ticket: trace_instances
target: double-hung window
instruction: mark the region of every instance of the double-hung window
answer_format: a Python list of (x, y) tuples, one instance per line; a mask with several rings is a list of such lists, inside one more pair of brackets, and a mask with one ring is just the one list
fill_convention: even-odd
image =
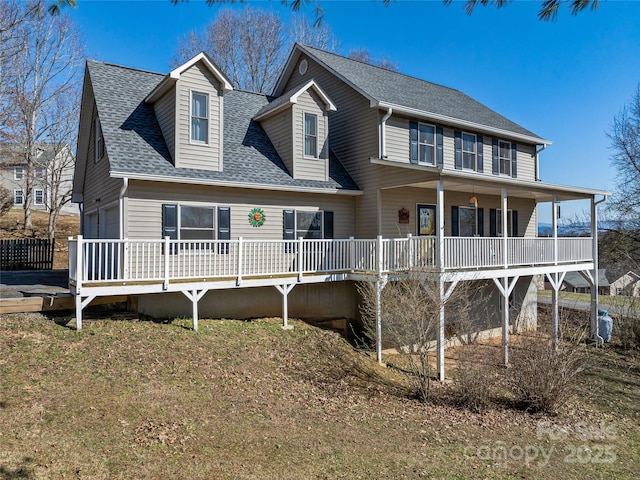
[(318, 120), (316, 114), (304, 113), (304, 156), (309, 157), (318, 158), (318, 153), (317, 147), (318, 141)]
[[(502, 210), (497, 208), (496, 215), (496, 228), (497, 236), (503, 236), (502, 229), (503, 224), (502, 217)], [(512, 222), (513, 214), (513, 210), (507, 210), (507, 236), (513, 236), (513, 220)]]
[(209, 97), (207, 93), (192, 92), (191, 97), (191, 141), (199, 143), (208, 143), (209, 115), (209, 110), (208, 105), (209, 101)]
[(19, 206), (25, 205), (24, 204), (24, 193), (22, 189), (15, 189), (14, 192), (14, 205)]
[(418, 162), (420, 163), (435, 164), (435, 126), (422, 123), (418, 123)]
[(501, 174), (507, 175), (511, 175), (512, 149), (512, 144), (509, 142), (499, 140), (498, 145), (498, 150), (499, 172)]
[(24, 178), (24, 167), (22, 166), (15, 166), (14, 169), (14, 180), (23, 180)]
[(296, 231), (295, 238), (302, 237), (306, 239), (320, 239), (324, 238), (323, 233), (323, 211), (302, 211), (298, 210), (296, 213)]
[(34, 205), (44, 205), (44, 193), (43, 189), (34, 189)]
[(215, 209), (212, 207), (205, 207), (180, 205), (179, 230), (179, 238), (182, 240), (213, 240), (216, 238), (215, 223)]
[(476, 160), (477, 156), (476, 143), (476, 135), (463, 132), (462, 135), (462, 165), (463, 169), (476, 170)]
[(35, 175), (37, 179), (43, 179), (45, 174), (45, 168), (42, 166), (37, 166), (35, 170)]

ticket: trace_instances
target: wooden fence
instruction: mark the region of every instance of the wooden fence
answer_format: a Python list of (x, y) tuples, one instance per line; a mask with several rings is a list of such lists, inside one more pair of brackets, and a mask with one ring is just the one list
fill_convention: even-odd
[(53, 268), (53, 260), (55, 243), (55, 239), (0, 239), (0, 270), (49, 270)]

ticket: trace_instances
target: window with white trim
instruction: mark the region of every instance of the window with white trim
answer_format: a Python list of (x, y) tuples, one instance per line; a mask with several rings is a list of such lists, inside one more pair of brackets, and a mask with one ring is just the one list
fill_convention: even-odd
[(45, 190), (37, 188), (39, 189), (34, 189), (34, 205), (44, 205), (44, 191)]
[(191, 133), (190, 137), (192, 142), (204, 143), (208, 143), (209, 117), (209, 94), (197, 92), (195, 92), (191, 92)]
[(498, 151), (499, 173), (506, 175), (511, 175), (512, 149), (512, 144), (509, 142), (499, 140), (498, 145)]
[[(502, 228), (503, 224), (502, 217), (502, 210), (497, 208), (496, 213), (496, 228), (497, 236), (502, 236)], [(507, 236), (513, 236), (513, 211), (509, 209), (507, 211)]]
[(304, 156), (316, 158), (318, 157), (318, 151), (317, 147), (318, 141), (318, 117), (316, 114), (308, 113), (304, 113)]
[(24, 204), (24, 193), (22, 189), (15, 189), (14, 192), (14, 205), (19, 206), (25, 205)]
[(462, 165), (463, 169), (476, 170), (476, 160), (477, 156), (476, 141), (476, 135), (464, 132), (462, 132)]
[(104, 156), (104, 141), (101, 128), (101, 122), (97, 116), (94, 121), (94, 161), (97, 162)]
[(45, 168), (42, 166), (37, 166), (35, 170), (35, 177), (38, 179), (43, 179), (45, 175)]
[(418, 122), (418, 162), (420, 163), (435, 164), (435, 126)]
[(25, 171), (23, 166), (15, 166), (14, 169), (14, 180), (23, 180), (24, 178), (24, 171)]

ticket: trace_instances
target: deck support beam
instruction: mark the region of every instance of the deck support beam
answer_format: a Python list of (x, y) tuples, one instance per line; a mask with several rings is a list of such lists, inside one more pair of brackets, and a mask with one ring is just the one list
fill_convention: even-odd
[(438, 379), (442, 383), (445, 379), (445, 348), (446, 344), (445, 331), (445, 306), (459, 282), (458, 280), (453, 280), (445, 291), (445, 283), (442, 275), (438, 275), (438, 300), (439, 310), (437, 336), (437, 354), (436, 363)]
[(594, 267), (592, 275), (593, 280), (592, 284), (591, 293), (591, 337), (597, 341), (600, 339), (598, 318), (599, 302), (598, 294), (599, 288), (599, 275), (598, 270), (599, 266), (598, 253), (598, 229), (597, 204), (604, 200), (604, 199), (599, 202), (595, 202), (595, 197), (591, 197), (591, 231), (592, 241), (593, 263)]
[(548, 275), (549, 282), (552, 287), (552, 342), (554, 350), (557, 350), (559, 334), (559, 291), (564, 280), (566, 272), (556, 272)]
[(281, 285), (275, 285), (275, 287), (282, 295), (282, 314), (283, 322), (282, 329), (286, 330), (293, 329), (293, 326), (288, 325), (288, 295), (295, 286), (297, 284), (285, 284)]
[(497, 287), (502, 297), (503, 304), (502, 307), (502, 321), (503, 319), (502, 333), (503, 361), (505, 365), (509, 365), (509, 325), (510, 321), (509, 316), (509, 298), (516, 284), (520, 277), (515, 275), (509, 282), (509, 277), (506, 276), (500, 279), (495, 277), (493, 280)]
[(376, 354), (377, 362), (381, 365), (383, 364), (382, 359), (382, 309), (381, 298), (382, 292), (388, 281), (388, 276), (379, 276), (377, 280), (374, 282), (375, 292), (376, 325)]
[(81, 295), (76, 295), (75, 298), (76, 325), (76, 330), (78, 331), (82, 329), (83, 320), (82, 315), (83, 317), (83, 310), (97, 296), (93, 295), (88, 296), (83, 299)]
[(193, 330), (196, 331), (198, 330), (198, 302), (208, 291), (208, 289), (203, 289), (199, 290), (195, 289), (190, 291), (185, 290), (181, 292), (192, 302), (192, 314)]

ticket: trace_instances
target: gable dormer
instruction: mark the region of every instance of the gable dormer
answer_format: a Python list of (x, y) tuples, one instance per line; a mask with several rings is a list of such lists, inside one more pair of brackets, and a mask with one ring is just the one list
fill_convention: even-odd
[(303, 86), (290, 90), (267, 105), (253, 118), (260, 122), (293, 178), (322, 181), (327, 181), (329, 177), (328, 113), (336, 111), (336, 107), (314, 80), (310, 80)]
[(182, 65), (171, 71), (144, 100), (152, 104), (175, 167), (222, 171), (223, 167), (223, 95), (233, 89), (230, 82), (217, 68), (205, 53), (200, 53)]

